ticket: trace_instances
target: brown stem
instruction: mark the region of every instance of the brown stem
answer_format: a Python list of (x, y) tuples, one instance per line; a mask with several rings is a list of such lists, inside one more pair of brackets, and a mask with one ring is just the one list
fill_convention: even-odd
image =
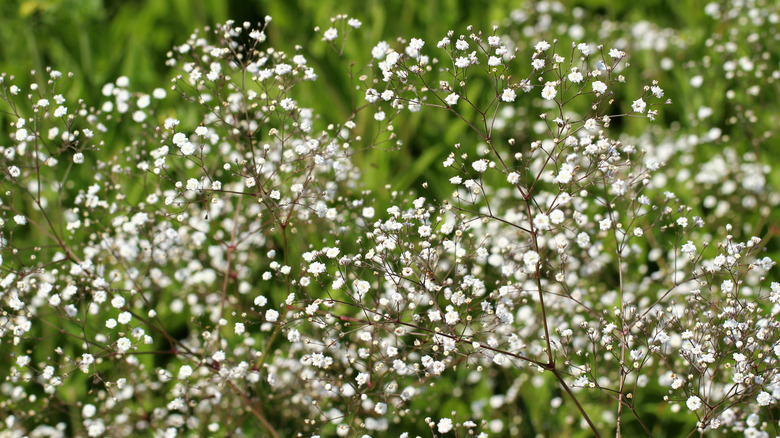
[(602, 438), (598, 430), (574, 394), (566, 383), (564, 379), (556, 368), (549, 369), (555, 376), (558, 380), (560, 384), (575, 404), (579, 411), (590, 427), (594, 434), (598, 438)]
[(280, 435), (263, 414), (259, 407), (242, 391), (238, 388), (237, 388), (233, 382), (228, 381), (228, 383), (231, 387), (242, 399), (262, 424), (265, 429), (272, 437), (276, 438), (280, 438)]

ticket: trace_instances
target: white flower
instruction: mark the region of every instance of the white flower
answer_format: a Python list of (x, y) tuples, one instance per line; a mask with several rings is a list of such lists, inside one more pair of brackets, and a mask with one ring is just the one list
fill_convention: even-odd
[(365, 93), (365, 100), (370, 103), (374, 103), (375, 102), (379, 99), (380, 95), (376, 90), (372, 88), (368, 88)]
[(470, 65), (470, 61), (468, 57), (457, 57), (454, 63), (457, 68), (465, 68), (469, 66)]
[(337, 30), (334, 28), (329, 28), (329, 29), (325, 31), (323, 35), (323, 39), (327, 41), (331, 41), (337, 38), (338, 34)]
[(371, 50), (372, 56), (376, 59), (383, 59), (390, 48), (389, 44), (385, 41), (381, 41)]
[(567, 76), (568, 80), (575, 83), (580, 83), (584, 78), (581, 72), (575, 67), (576, 68), (573, 68), (571, 73)]
[(621, 180), (616, 180), (611, 186), (613, 192), (617, 195), (622, 195), (626, 193), (627, 189), (627, 185), (625, 181)]
[(501, 100), (505, 102), (513, 102), (516, 98), (516, 92), (509, 88), (505, 88), (501, 96)]
[(191, 178), (187, 180), (186, 189), (189, 191), (197, 191), (200, 185), (200, 181), (194, 178)]
[(472, 163), (472, 168), (473, 166), (474, 170), (480, 173), (484, 173), (487, 169), (488, 165), (487, 160), (483, 159), (476, 161)]
[(437, 425), (438, 431), (440, 433), (446, 433), (450, 432), (453, 428), (453, 423), (452, 419), (448, 418), (441, 418)]
[(550, 227), (550, 221), (549, 216), (543, 213), (540, 213), (534, 217), (533, 222), (534, 227), (538, 229), (544, 230), (548, 230)]
[(276, 322), (279, 316), (279, 312), (273, 309), (270, 309), (266, 311), (265, 316), (266, 321), (271, 322)]
[(536, 266), (540, 259), (539, 254), (532, 250), (525, 253), (523, 257), (523, 261), (527, 268), (534, 270)]
[(225, 360), (226, 356), (225, 352), (221, 350), (219, 350), (212, 355), (212, 359), (217, 362), (220, 362)]
[(632, 107), (633, 111), (640, 113), (644, 113), (644, 112), (646, 108), (646, 104), (643, 99), (639, 98), (641, 99), (636, 100), (632, 103)]
[(595, 81), (592, 83), (592, 87), (593, 91), (600, 94), (606, 92), (607, 88), (606, 84), (600, 81)]
[(362, 280), (357, 280), (354, 284), (355, 290), (358, 296), (358, 297), (362, 298), (370, 289), (370, 284), (368, 281)]
[(191, 376), (193, 374), (193, 370), (191, 366), (189, 365), (183, 365), (180, 369), (178, 373), (178, 379), (180, 380), (184, 380)]
[(449, 305), (449, 309), (445, 315), (445, 322), (449, 325), (454, 325), (458, 323), (460, 319), (459, 314), (450, 306)]
[(116, 344), (119, 351), (123, 353), (128, 351), (130, 349), (132, 345), (130, 340), (129, 339), (125, 337), (121, 337), (117, 342)]
[(768, 393), (764, 391), (761, 391), (757, 397), (757, 403), (761, 406), (767, 406), (773, 402), (774, 400), (772, 396)]
[(187, 140), (187, 138), (185, 134), (180, 132), (178, 132), (173, 136), (172, 140), (173, 144), (178, 146), (182, 146)]
[(73, 155), (73, 162), (77, 164), (80, 164), (84, 162), (84, 157), (83, 153), (79, 152)]
[(549, 217), (551, 222), (556, 225), (561, 223), (565, 220), (565, 216), (563, 212), (559, 209), (555, 209), (550, 213)]
[(589, 382), (589, 381), (586, 376), (581, 376), (575, 380), (572, 384), (573, 387), (584, 387), (588, 386)]
[(121, 324), (128, 324), (132, 319), (132, 315), (130, 312), (126, 311), (121, 313), (117, 316), (117, 321)]
[(547, 100), (551, 100), (554, 99), (557, 94), (557, 91), (554, 85), (553, 85), (549, 83), (543, 88), (542, 93), (542, 97)]
[(549, 43), (546, 42), (548, 41), (540, 41), (535, 45), (535, 49), (537, 52), (541, 52), (546, 50), (550, 48), (551, 47)]
[(568, 184), (572, 179), (574, 169), (572, 165), (565, 162), (561, 167), (560, 173), (556, 176), (556, 182), (563, 184)]
[(187, 141), (180, 147), (180, 151), (181, 151), (183, 155), (187, 156), (193, 154), (195, 151), (195, 147), (191, 142)]
[(457, 103), (459, 98), (458, 94), (454, 93), (452, 93), (446, 97), (445, 101), (449, 106), (453, 106)]
[(694, 411), (699, 409), (702, 407), (702, 403), (701, 399), (697, 396), (690, 396), (686, 402), (686, 406), (687, 406), (689, 410)]
[(312, 274), (316, 277), (318, 275), (326, 271), (326, 267), (323, 263), (317, 262), (312, 262), (307, 269), (308, 272)]
[(27, 138), (28, 134), (28, 132), (25, 128), (21, 128), (16, 131), (16, 132), (15, 136), (17, 141), (23, 141)]

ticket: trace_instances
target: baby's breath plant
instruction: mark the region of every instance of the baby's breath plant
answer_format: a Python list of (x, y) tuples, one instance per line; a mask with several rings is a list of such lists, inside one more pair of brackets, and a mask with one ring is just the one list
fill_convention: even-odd
[[(266, 36), (270, 16), (258, 25), (231, 22), (197, 31), (169, 52), (168, 63), (177, 73), (170, 85), (149, 92), (135, 91), (125, 76), (103, 87), (104, 102), (68, 102), (60, 92), (68, 76), (49, 68), (47, 82), (28, 84), (6, 75), (0, 82), (10, 135), (2, 149), (0, 324), (4, 360), (1, 408), (7, 436), (519, 436), (542, 427), (528, 412), (560, 411), (561, 422), (546, 428), (559, 435), (656, 435), (670, 419), (690, 435), (724, 431), (764, 437), (777, 430), (772, 408), (780, 397), (778, 311), (779, 284), (768, 278), (775, 262), (765, 254), (767, 222), (749, 213), (760, 206), (767, 217), (778, 203), (759, 153), (724, 147), (698, 167), (696, 146), (727, 141), (714, 133), (687, 135), (662, 124), (675, 96), (631, 62), (631, 45), (600, 45), (586, 39), (586, 26), (561, 38), (533, 39), (501, 28), (452, 30), (438, 41), (401, 38), (366, 49), (374, 60), (362, 69), (343, 59), (350, 33), (362, 31), (360, 20), (339, 14), (316, 33), (344, 64), (355, 93), (348, 118), (332, 125), (314, 111), (299, 90), (320, 79), (303, 50), (269, 46)], [(409, 140), (398, 127), (410, 113), (444, 112), (468, 130), (439, 161), (450, 194), (444, 196), (426, 183), (414, 190), (371, 192), (354, 157), (366, 148), (404, 147)], [(178, 115), (163, 104), (170, 98), (181, 102)], [(122, 145), (118, 131), (133, 141)]]

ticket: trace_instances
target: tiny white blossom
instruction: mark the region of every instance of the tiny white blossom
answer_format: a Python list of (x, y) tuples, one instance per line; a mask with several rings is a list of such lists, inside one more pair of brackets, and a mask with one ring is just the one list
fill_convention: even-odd
[(501, 96), (501, 100), (505, 102), (513, 102), (516, 98), (516, 92), (509, 88), (505, 88)]
[(334, 28), (330, 28), (325, 31), (323, 35), (323, 39), (327, 41), (331, 41), (337, 38), (338, 34), (337, 30)]
[(455, 93), (452, 93), (445, 98), (445, 102), (450, 106), (454, 106), (458, 101), (459, 97), (459, 95)]
[(550, 48), (550, 44), (546, 41), (539, 41), (534, 47), (536, 51), (537, 52), (541, 52), (546, 50)]
[(277, 320), (279, 316), (279, 312), (273, 309), (270, 309), (266, 311), (265, 316), (266, 321), (273, 322), (277, 321)]
[(437, 424), (437, 428), (439, 433), (446, 433), (450, 432), (453, 428), (453, 423), (452, 419), (448, 418), (441, 418)]
[(191, 366), (189, 365), (183, 365), (179, 370), (178, 375), (179, 376), (177, 376), (179, 380), (185, 380), (193, 374), (193, 370)]
[(697, 396), (692, 396), (687, 399), (686, 404), (689, 410), (694, 411), (698, 410), (702, 407), (702, 403), (701, 399)]
[(575, 67), (572, 70), (567, 77), (569, 81), (576, 83), (578, 83), (582, 82), (584, 78), (581, 72)]
[(632, 103), (632, 107), (633, 111), (640, 113), (644, 113), (646, 108), (646, 104), (644, 100), (640, 98), (640, 99), (636, 100)]
[(487, 160), (483, 159), (476, 161), (472, 163), (472, 168), (473, 166), (474, 170), (480, 173), (484, 173), (487, 169), (488, 165)]
[(130, 349), (132, 345), (130, 340), (129, 339), (125, 337), (121, 337), (117, 342), (116, 344), (119, 351), (123, 353), (128, 351)]
[(551, 100), (555, 98), (557, 94), (557, 90), (554, 85), (553, 85), (549, 83), (543, 88), (542, 93), (542, 97), (547, 100)]

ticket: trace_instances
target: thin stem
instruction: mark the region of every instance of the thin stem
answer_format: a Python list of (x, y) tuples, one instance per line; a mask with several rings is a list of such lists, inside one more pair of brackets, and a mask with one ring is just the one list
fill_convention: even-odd
[(563, 377), (557, 369), (549, 369), (558, 380), (560, 384), (575, 404), (579, 411), (590, 427), (594, 434), (597, 438), (601, 438), (601, 435), (595, 425), (590, 418), (585, 410), (572, 391), (566, 383)]
[(255, 416), (262, 424), (265, 429), (272, 437), (276, 438), (280, 438), (279, 434), (276, 430), (270, 423), (264, 415), (257, 404), (257, 403), (252, 400), (232, 382), (228, 381), (228, 383), (231, 387), (242, 399), (251, 410)]

